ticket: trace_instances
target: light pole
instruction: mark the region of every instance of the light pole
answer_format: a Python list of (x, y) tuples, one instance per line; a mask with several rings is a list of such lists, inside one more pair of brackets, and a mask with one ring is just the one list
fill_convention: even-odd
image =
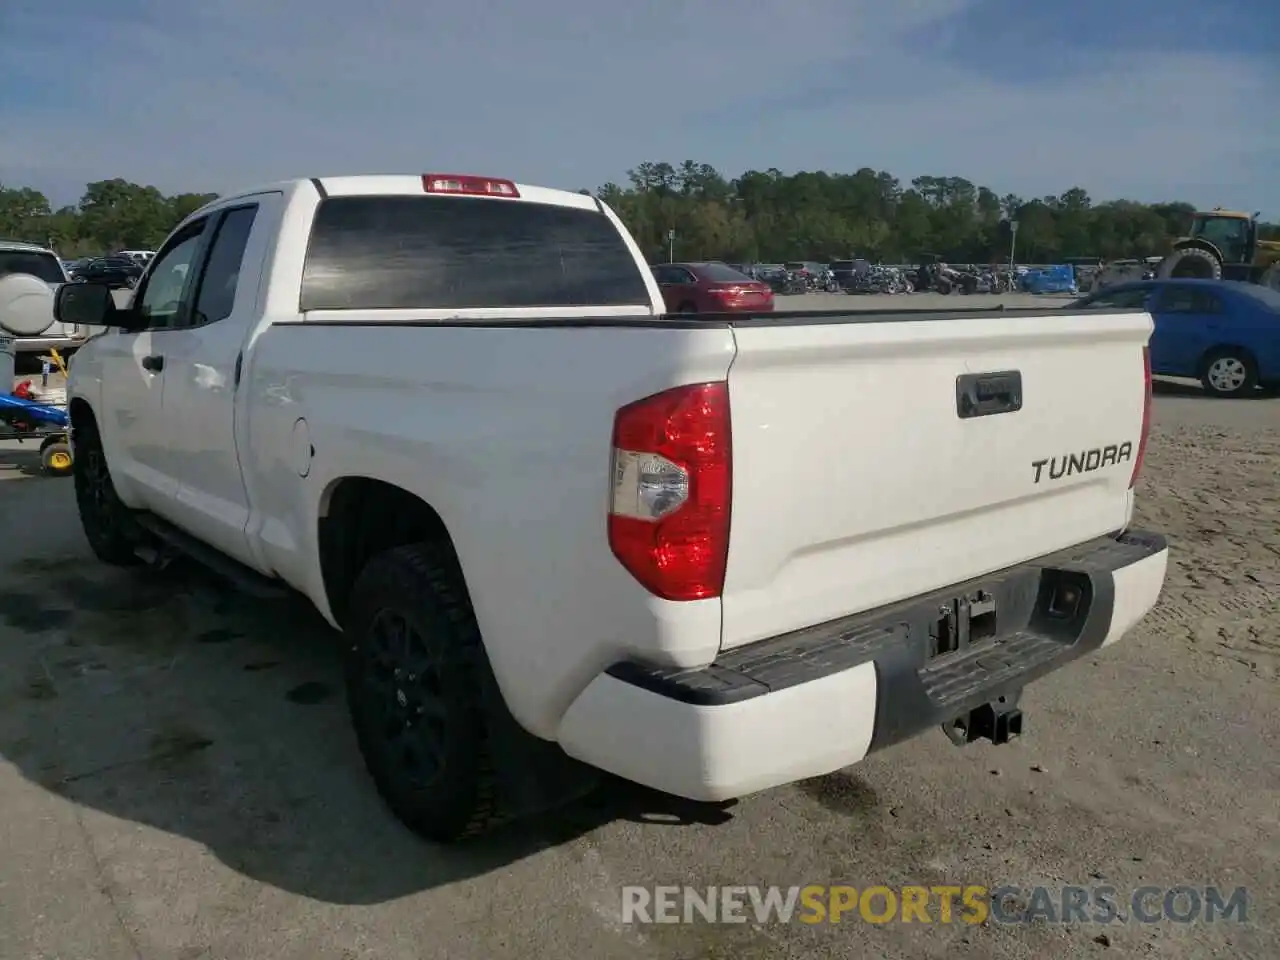
[(668, 263), (674, 262), (674, 243), (676, 236), (676, 232), (674, 228), (669, 229), (667, 238), (669, 247)]
[(1009, 268), (1011, 272), (1014, 268), (1016, 245), (1016, 241), (1019, 224), (1017, 219), (1009, 220), (1011, 232), (1011, 241), (1009, 259)]

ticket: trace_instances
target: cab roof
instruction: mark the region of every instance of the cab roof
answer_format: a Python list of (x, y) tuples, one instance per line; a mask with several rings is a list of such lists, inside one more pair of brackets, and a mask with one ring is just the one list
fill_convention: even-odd
[[(220, 206), (237, 199), (269, 192), (281, 192), (291, 196), (299, 190), (313, 190), (324, 197), (372, 196), (452, 196), (448, 194), (428, 194), (424, 188), (423, 177), (427, 175), (438, 177), (443, 175), (436, 173), (424, 174), (387, 174), (353, 175), (301, 178), (261, 185), (219, 197), (206, 207)], [(595, 197), (577, 192), (513, 182), (519, 197), (502, 197), (506, 202), (531, 202), (583, 209), (600, 209)], [(453, 199), (472, 199), (467, 195), (456, 195)]]
[(1233, 211), (1216, 208), (1208, 211), (1198, 211), (1194, 216), (1201, 217), (1215, 217), (1229, 219), (1235, 219), (1252, 220), (1254, 215), (1240, 211)]
[(47, 245), (26, 241), (0, 238), (0, 248), (9, 251), (13, 251), (43, 253), (51, 253), (53, 252)]

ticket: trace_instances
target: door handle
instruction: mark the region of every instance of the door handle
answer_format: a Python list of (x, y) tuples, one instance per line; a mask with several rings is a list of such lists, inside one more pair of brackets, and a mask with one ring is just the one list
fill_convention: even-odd
[(973, 418), (1019, 411), (1022, 406), (1022, 378), (1019, 370), (959, 375), (956, 381), (957, 413), (961, 419)]
[(151, 355), (142, 358), (141, 363), (143, 369), (154, 372), (159, 372), (163, 370), (164, 366), (164, 359), (163, 355)]

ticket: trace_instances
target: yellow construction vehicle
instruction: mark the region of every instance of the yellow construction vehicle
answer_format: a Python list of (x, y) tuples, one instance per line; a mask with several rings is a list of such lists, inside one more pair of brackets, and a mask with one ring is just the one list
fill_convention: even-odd
[(1164, 278), (1224, 279), (1258, 283), (1280, 291), (1280, 241), (1259, 240), (1259, 215), (1215, 208), (1211, 211), (1194, 213), (1189, 235), (1175, 241), (1172, 252), (1161, 261), (1156, 270), (1158, 276)]

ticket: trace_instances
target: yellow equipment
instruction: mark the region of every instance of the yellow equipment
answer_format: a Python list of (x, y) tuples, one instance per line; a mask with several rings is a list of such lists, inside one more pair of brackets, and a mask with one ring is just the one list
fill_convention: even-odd
[(50, 358), (57, 367), (65, 379), (68, 375), (68, 369), (65, 361), (56, 348), (50, 347)]
[(1157, 268), (1157, 276), (1167, 278), (1218, 279), (1237, 280), (1265, 285), (1280, 291), (1280, 242), (1258, 239), (1259, 226), (1258, 215), (1215, 208), (1211, 211), (1194, 213), (1189, 234), (1175, 241), (1172, 252), (1162, 260)]

